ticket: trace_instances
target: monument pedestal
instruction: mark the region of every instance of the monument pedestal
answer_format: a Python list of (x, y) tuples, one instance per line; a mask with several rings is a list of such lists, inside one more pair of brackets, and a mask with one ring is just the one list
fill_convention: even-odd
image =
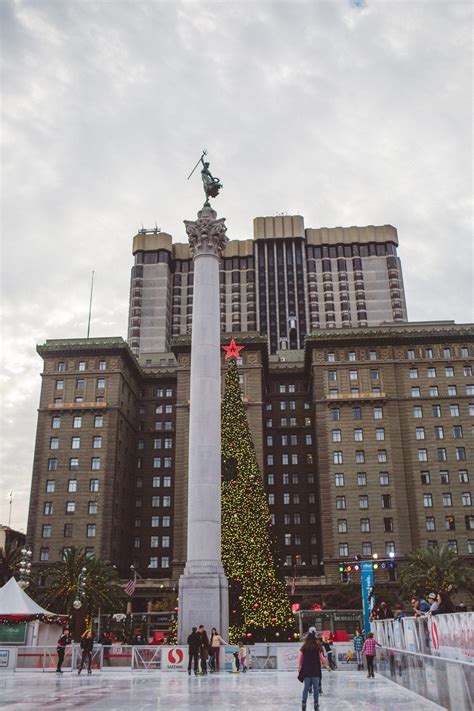
[(217, 218), (217, 213), (206, 203), (195, 221), (185, 221), (194, 267), (194, 282), (191, 354), (189, 448), (187, 559), (184, 574), (180, 577), (179, 588), (178, 639), (180, 644), (185, 644), (192, 627), (204, 624), (208, 633), (215, 626), (223, 637), (228, 635), (228, 587), (221, 561), (221, 367), (220, 324), (219, 267), (223, 250), (227, 242), (225, 220)]
[(184, 644), (193, 626), (204, 625), (209, 636), (212, 627), (216, 627), (220, 634), (227, 638), (228, 630), (228, 584), (222, 566), (209, 565), (207, 561), (194, 561), (191, 565), (187, 565), (184, 573), (179, 580), (179, 617), (180, 643)]

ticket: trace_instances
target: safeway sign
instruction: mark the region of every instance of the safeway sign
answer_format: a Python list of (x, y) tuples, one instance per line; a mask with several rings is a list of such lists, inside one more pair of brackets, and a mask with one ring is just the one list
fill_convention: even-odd
[(188, 648), (183, 646), (177, 647), (168, 647), (164, 646), (161, 651), (161, 667), (162, 671), (184, 670), (187, 668), (188, 660)]

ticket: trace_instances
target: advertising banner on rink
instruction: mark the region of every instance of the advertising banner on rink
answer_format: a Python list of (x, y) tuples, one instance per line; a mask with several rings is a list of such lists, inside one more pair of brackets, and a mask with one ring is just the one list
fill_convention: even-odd
[(430, 618), (430, 638), (431, 650), (433, 655), (462, 661), (474, 662), (474, 613), (470, 612), (451, 614), (437, 615)]
[(370, 631), (370, 615), (374, 602), (374, 596), (373, 592), (374, 584), (374, 579), (373, 566), (371, 561), (362, 561), (360, 566), (361, 572), (361, 587), (363, 608), (364, 626), (364, 630), (366, 634)]
[(161, 670), (165, 671), (186, 670), (188, 663), (188, 646), (171, 646), (173, 647), (163, 646), (161, 652)]

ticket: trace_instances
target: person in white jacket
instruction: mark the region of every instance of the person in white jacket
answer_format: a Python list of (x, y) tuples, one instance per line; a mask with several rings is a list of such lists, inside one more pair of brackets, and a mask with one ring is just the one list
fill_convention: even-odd
[(214, 659), (214, 670), (219, 672), (219, 664), (220, 646), (228, 644), (220, 635), (217, 631), (216, 628), (212, 628), (210, 638), (210, 645)]

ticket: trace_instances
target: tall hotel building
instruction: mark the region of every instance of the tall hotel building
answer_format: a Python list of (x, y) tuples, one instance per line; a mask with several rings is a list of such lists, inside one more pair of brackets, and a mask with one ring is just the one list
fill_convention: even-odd
[[(383, 557), (393, 552), (399, 561), (418, 546), (447, 544), (461, 556), (474, 555), (474, 511), (472, 499), (474, 409), (473, 326), (450, 322), (408, 323), (396, 230), (392, 226), (306, 229), (301, 216), (255, 218), (253, 239), (229, 241), (221, 265), (221, 322), (223, 343), (233, 337), (245, 347), (238, 362), (242, 391), (280, 550), (299, 594), (338, 580), (338, 563), (358, 555)], [(44, 362), (27, 537), (37, 566), (59, 559), (72, 544), (114, 562), (125, 577), (132, 562), (141, 574), (137, 605), (142, 607), (175, 584), (185, 564), (191, 326), (193, 291), (193, 266), (187, 244), (174, 244), (169, 234), (144, 230), (134, 236), (128, 343), (121, 338), (50, 340), (37, 348)]]

